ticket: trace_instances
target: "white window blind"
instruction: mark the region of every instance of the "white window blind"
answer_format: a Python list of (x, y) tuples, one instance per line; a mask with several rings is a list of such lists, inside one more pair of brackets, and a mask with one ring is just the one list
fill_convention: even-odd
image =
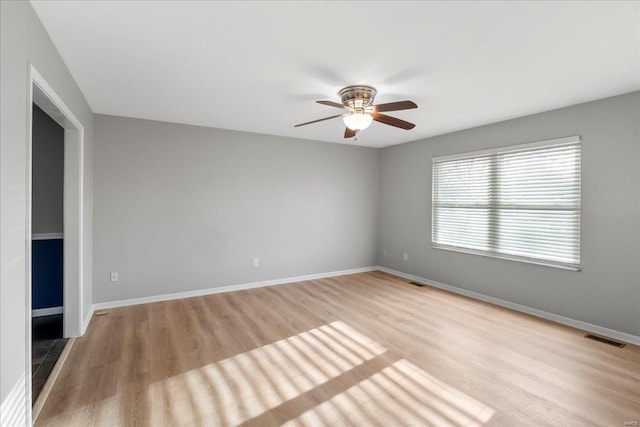
[(576, 136), (556, 140), (438, 158), (433, 158), (432, 242), (434, 247), (456, 250), (575, 269), (580, 267), (580, 203), (581, 181), (580, 138)]

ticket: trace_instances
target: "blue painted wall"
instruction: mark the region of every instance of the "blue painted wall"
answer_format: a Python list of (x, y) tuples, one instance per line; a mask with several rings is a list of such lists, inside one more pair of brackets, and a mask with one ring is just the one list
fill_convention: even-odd
[(63, 239), (53, 239), (49, 240), (32, 240), (32, 309), (36, 309), (63, 306)]

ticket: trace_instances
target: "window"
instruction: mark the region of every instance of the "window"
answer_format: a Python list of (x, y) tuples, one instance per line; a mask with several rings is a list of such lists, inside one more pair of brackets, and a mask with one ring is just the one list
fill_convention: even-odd
[(580, 265), (580, 195), (581, 179), (580, 138), (576, 136), (554, 140), (433, 159), (432, 242), (434, 247), (531, 262), (578, 270)]

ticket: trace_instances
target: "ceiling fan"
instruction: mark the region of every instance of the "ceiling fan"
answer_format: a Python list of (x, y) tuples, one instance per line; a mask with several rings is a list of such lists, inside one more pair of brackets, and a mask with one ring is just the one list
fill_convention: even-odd
[(342, 117), (346, 127), (345, 131), (344, 138), (350, 138), (355, 136), (357, 132), (366, 128), (374, 121), (407, 130), (413, 129), (415, 124), (381, 113), (384, 112), (418, 108), (413, 101), (402, 101), (373, 105), (374, 99), (377, 93), (376, 89), (370, 86), (358, 85), (354, 86), (348, 86), (340, 90), (339, 94), (343, 103), (341, 104), (331, 101), (321, 100), (315, 102), (325, 105), (342, 109), (347, 111), (340, 114), (295, 125), (295, 127), (303, 126), (335, 118)]

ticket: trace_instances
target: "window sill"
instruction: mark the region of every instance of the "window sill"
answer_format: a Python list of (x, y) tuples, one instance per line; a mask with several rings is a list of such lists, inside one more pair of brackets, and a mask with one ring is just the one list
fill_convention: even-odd
[(499, 253), (465, 248), (431, 243), (431, 248), (463, 253), (495, 258), (521, 262), (538, 265), (556, 268), (573, 271), (581, 271), (580, 266), (551, 261), (537, 259)]

